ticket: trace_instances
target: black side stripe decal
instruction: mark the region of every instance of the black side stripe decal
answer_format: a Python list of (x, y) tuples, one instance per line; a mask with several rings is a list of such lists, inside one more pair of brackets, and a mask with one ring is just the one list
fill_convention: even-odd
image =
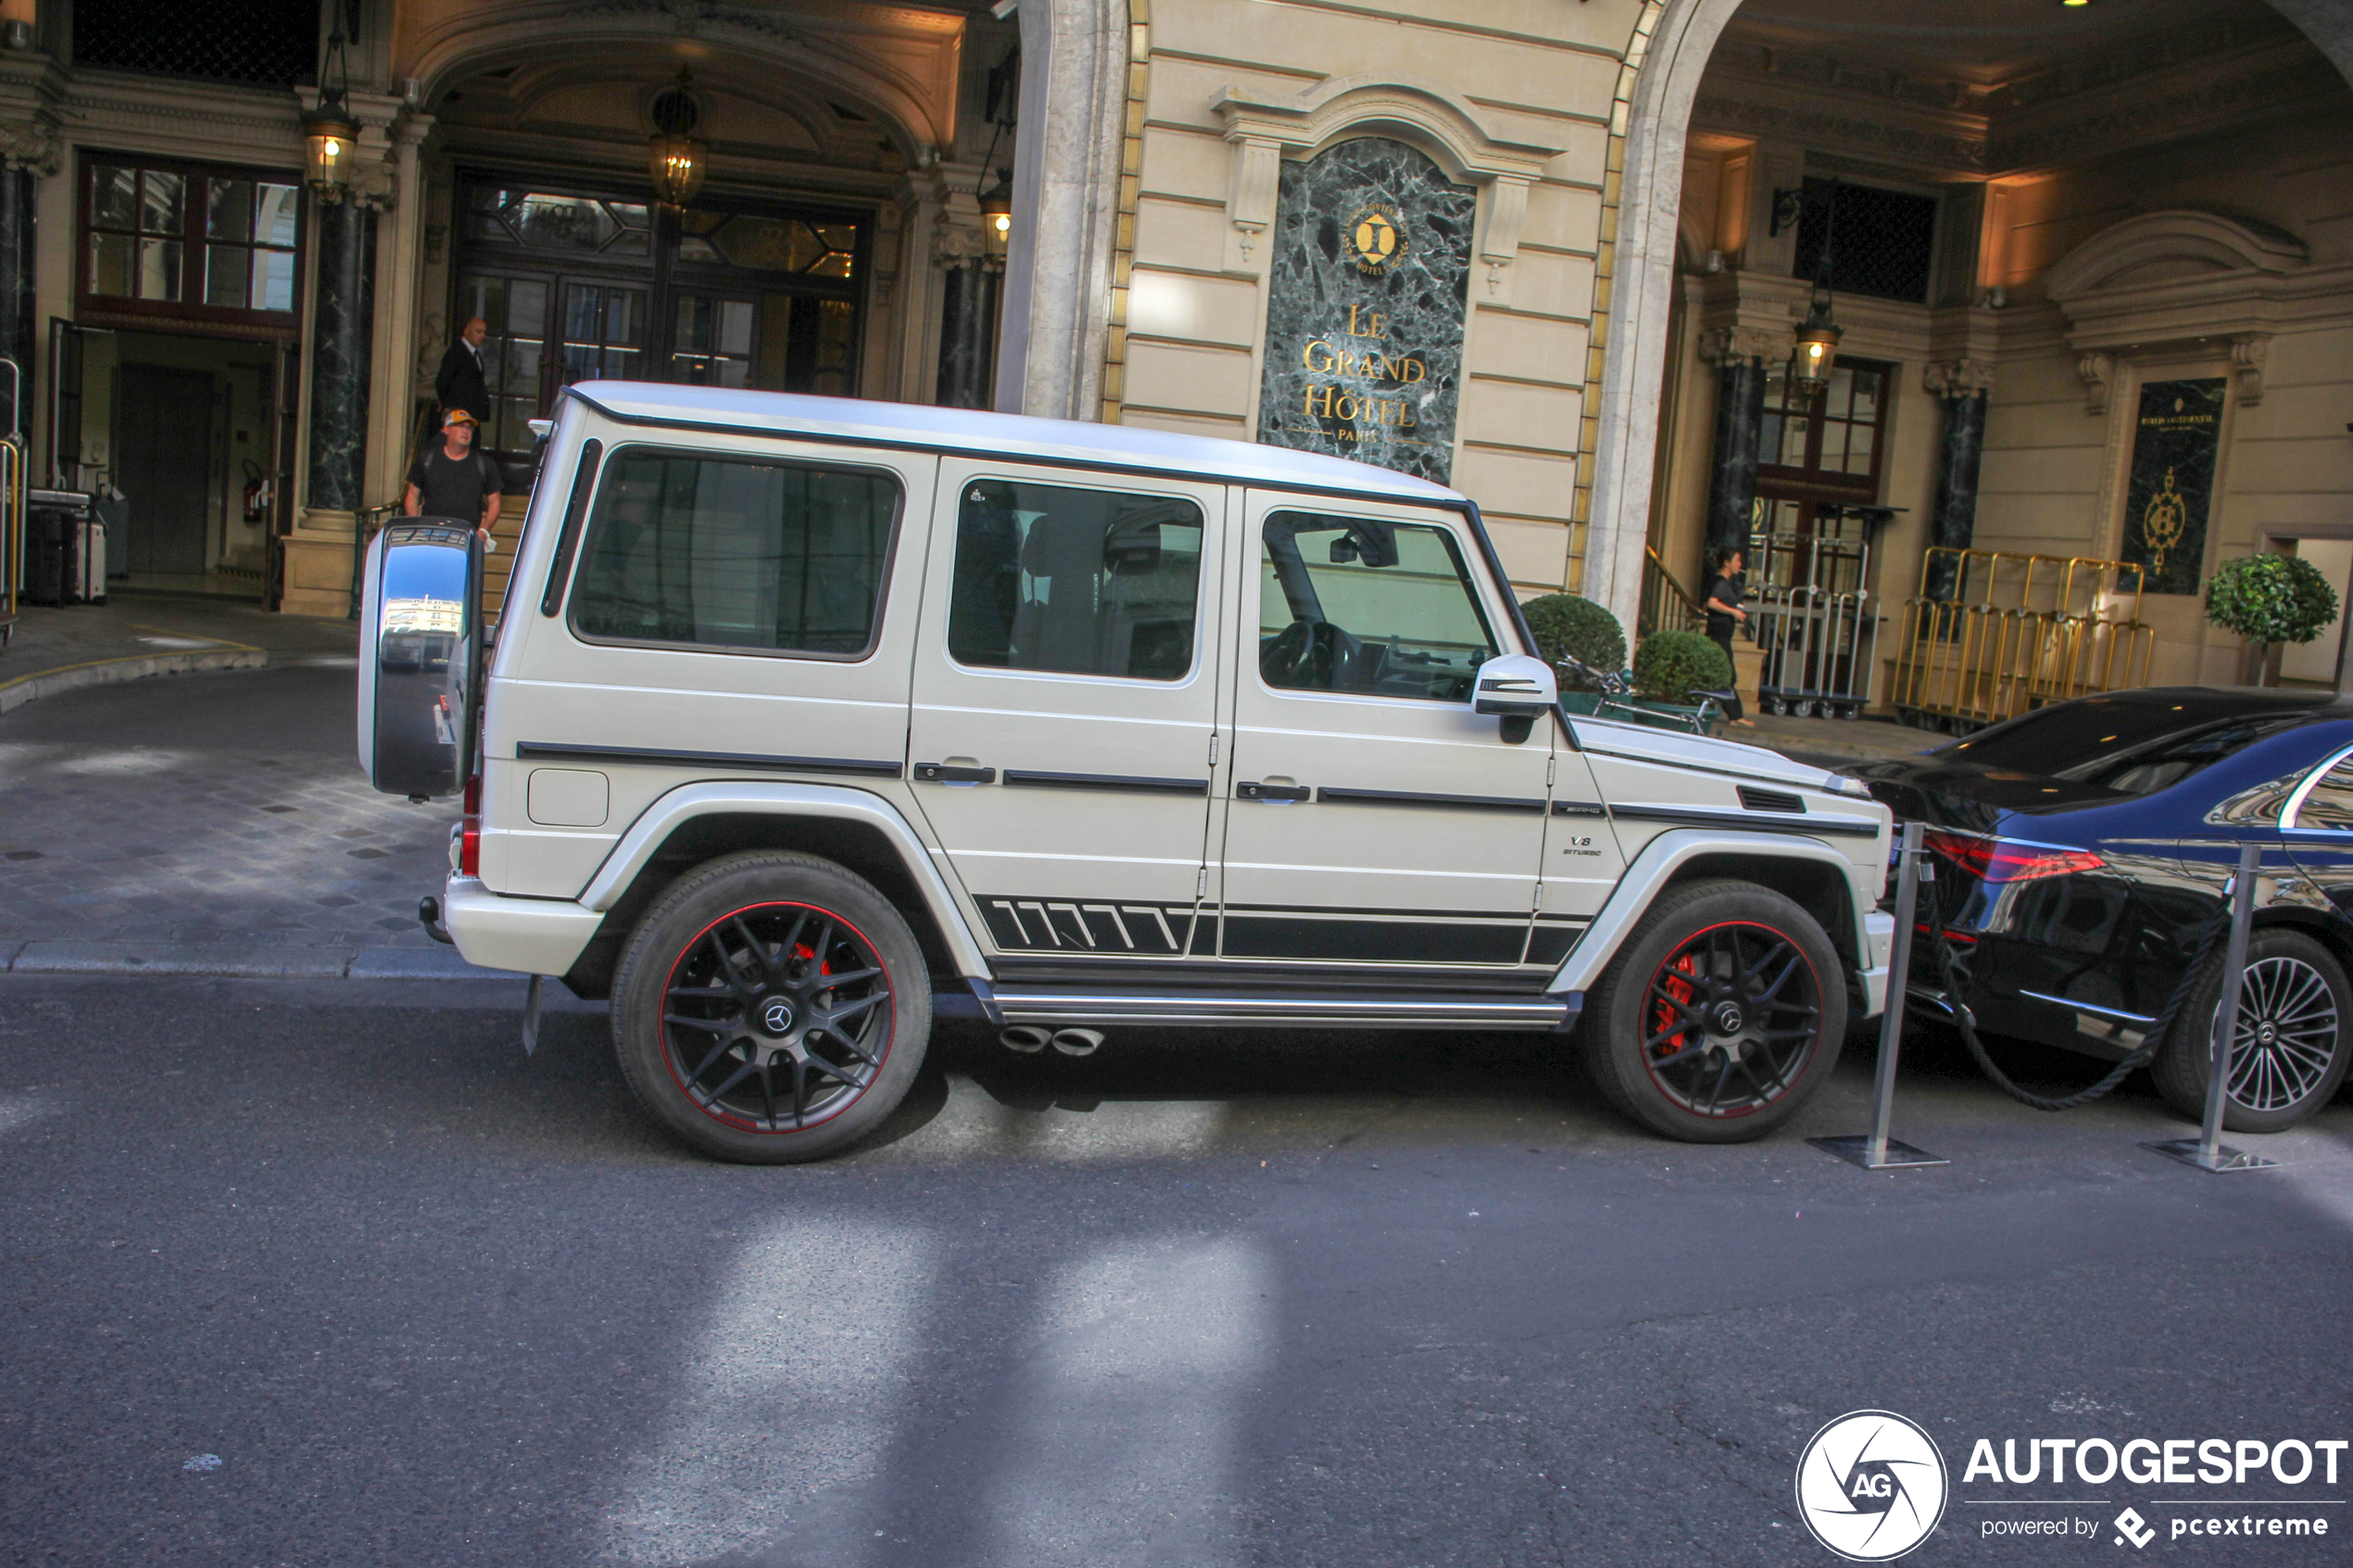
[(1819, 815), (1798, 818), (1778, 818), (1758, 813), (1677, 807), (1612, 804), (1611, 810), (1614, 818), (1811, 836), (1879, 837), (1881, 830), (1878, 823), (1866, 818)]
[(654, 748), (583, 746), (556, 743), (517, 742), (514, 754), (518, 760), (560, 760), (672, 766), (705, 766), (744, 770), (897, 778), (902, 771), (900, 761), (736, 754)]

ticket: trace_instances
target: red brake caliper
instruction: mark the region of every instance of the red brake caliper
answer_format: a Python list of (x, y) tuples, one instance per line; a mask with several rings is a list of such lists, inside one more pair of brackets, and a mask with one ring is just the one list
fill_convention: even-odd
[[(1696, 961), (1692, 955), (1687, 953), (1669, 966), (1658, 987), (1675, 1001), (1689, 1006), (1694, 1003), (1700, 992), (1691, 980), (1680, 977), (1696, 974)], [(1680, 1035), (1690, 1027), (1684, 1017), (1664, 999), (1656, 1005), (1652, 1035), (1661, 1035), (1673, 1026), (1674, 1034), (1665, 1034), (1654, 1051), (1655, 1056), (1663, 1058), (1683, 1048)]]

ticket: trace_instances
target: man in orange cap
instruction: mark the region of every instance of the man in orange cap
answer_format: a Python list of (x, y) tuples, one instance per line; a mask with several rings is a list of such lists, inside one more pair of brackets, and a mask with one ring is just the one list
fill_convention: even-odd
[(485, 548), (495, 548), (491, 534), (499, 515), (504, 483), (499, 465), (486, 454), (472, 448), (478, 421), (464, 408), (452, 408), (446, 414), (441, 443), (426, 447), (409, 471), (403, 507), (405, 515), (450, 518), (472, 522), (484, 537)]

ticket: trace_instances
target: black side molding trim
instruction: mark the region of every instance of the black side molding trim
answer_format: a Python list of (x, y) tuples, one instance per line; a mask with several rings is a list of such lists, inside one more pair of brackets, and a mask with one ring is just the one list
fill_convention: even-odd
[(1679, 824), (1814, 836), (1880, 837), (1880, 824), (1869, 819), (1837, 816), (1777, 817), (1759, 813), (1676, 807), (1613, 804), (1611, 810), (1616, 819), (1662, 822)]
[(557, 743), (517, 742), (514, 748), (516, 760), (557, 761), (561, 760), (678, 766), (710, 766), (747, 770), (898, 778), (903, 767), (897, 759), (875, 760), (723, 753), (650, 748), (580, 746)]
[(1165, 794), (1207, 797), (1209, 787), (1207, 780), (1120, 775), (1101, 775), (1008, 769), (1001, 777), (1005, 786)]
[(1609, 815), (1609, 808), (1604, 803), (1561, 800), (1557, 800), (1553, 803), (1551, 809), (1554, 816), (1606, 819)]
[(1320, 787), (1315, 795), (1319, 803), (1384, 805), (1543, 814), (1547, 803), (1540, 798), (1506, 797), (1331, 787)]

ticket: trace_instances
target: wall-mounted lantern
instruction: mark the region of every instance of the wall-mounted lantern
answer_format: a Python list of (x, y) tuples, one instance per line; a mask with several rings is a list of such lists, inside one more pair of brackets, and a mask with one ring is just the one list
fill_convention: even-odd
[(1011, 170), (1000, 169), (994, 182), (979, 194), (977, 199), (984, 224), (984, 241), (988, 257), (1001, 259), (1006, 256), (1012, 225), (1013, 195)]
[(313, 193), (323, 201), (339, 201), (350, 186), (358, 131), (348, 106), (348, 77), (344, 33), (339, 30), (331, 35), (321, 73), (321, 93), (315, 107), (303, 118), (308, 151), (308, 181)]
[(1827, 194), (1823, 243), (1817, 262), (1807, 316), (1796, 331), (1789, 378), (1800, 393), (1809, 400), (1826, 391), (1843, 331), (1832, 317), (1834, 253), (1839, 182), (1833, 179)]
[(691, 91), (691, 71), (682, 65), (676, 84), (657, 95), (650, 108), (656, 132), (648, 143), (650, 175), (659, 201), (674, 208), (683, 208), (700, 187), (707, 169), (707, 145), (691, 134), (700, 120), (700, 106)]

